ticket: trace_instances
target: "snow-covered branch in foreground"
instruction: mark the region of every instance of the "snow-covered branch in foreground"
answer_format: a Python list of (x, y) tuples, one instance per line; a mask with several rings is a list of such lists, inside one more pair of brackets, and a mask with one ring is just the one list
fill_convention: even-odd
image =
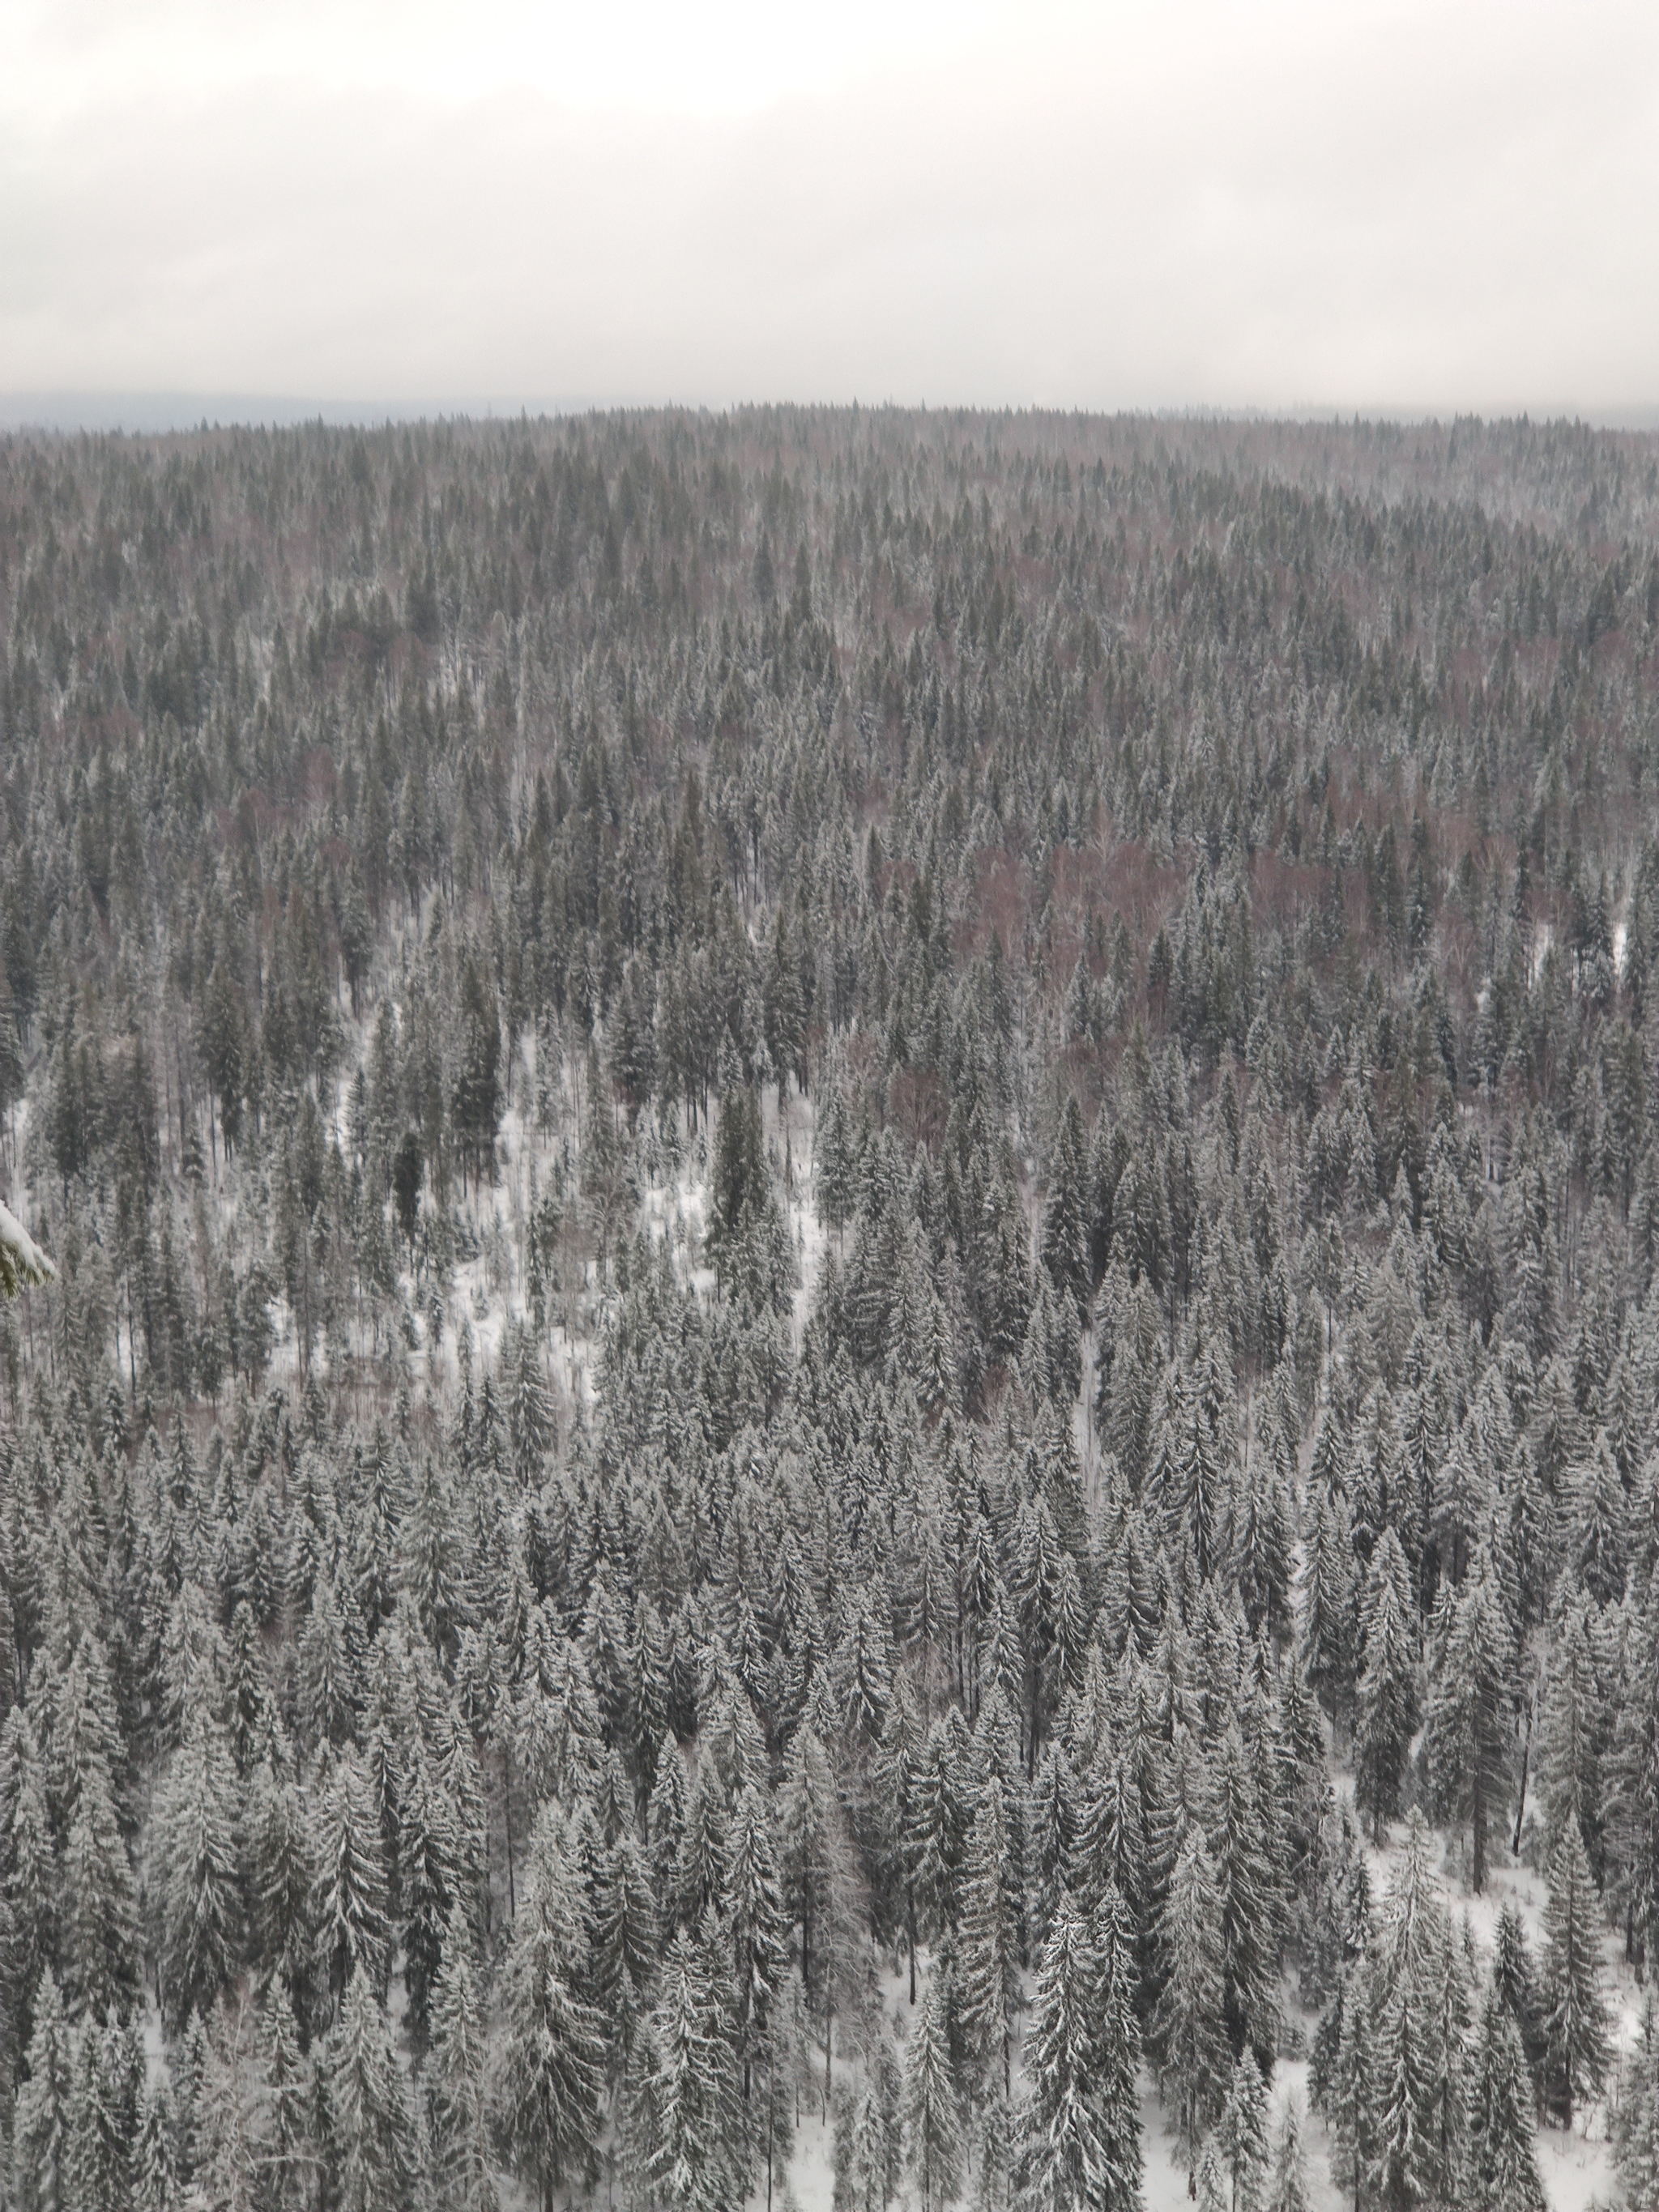
[(20, 1288), (43, 1284), (54, 1277), (56, 1269), (5, 1206), (0, 1202), (0, 1294), (8, 1298), (15, 1297)]

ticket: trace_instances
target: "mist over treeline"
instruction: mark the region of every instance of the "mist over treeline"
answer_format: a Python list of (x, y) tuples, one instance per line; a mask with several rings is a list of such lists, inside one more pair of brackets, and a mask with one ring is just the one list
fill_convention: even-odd
[[(1297, 2212), (1322, 2167), (1356, 2209), (1542, 2205), (1547, 2142), (1589, 2115), (1632, 2207), (1659, 2192), (1659, 2049), (1644, 1992), (1659, 1927), (1659, 438), (1551, 422), (1311, 423), (846, 409), (0, 440), (0, 1190), (58, 1271), (0, 1312), (0, 2121), (22, 2207), (368, 2208), (781, 2203), (827, 2158), (836, 2206), (1136, 2207), (1171, 2160), (1209, 2212)], [(1477, 1942), (1460, 1909), (1502, 1876), (1547, 1899)]]

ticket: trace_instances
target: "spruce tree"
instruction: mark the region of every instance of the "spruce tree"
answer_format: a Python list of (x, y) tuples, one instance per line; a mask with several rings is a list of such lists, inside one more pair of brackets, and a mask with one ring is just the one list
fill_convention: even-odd
[(737, 2066), (727, 2026), (728, 1993), (713, 1978), (710, 1956), (684, 1928), (676, 1935), (664, 1959), (661, 1994), (653, 2019), (650, 2047), (656, 2062), (652, 2100), (655, 2116), (655, 2141), (648, 2172), (659, 2199), (676, 2212), (717, 2212), (741, 2199), (746, 2187), (745, 2143)]
[(365, 1972), (355, 1968), (323, 2057), (331, 2120), (328, 2161), (342, 2212), (400, 2212), (416, 2197), (422, 2179), (417, 2135), (407, 2104), (404, 2081), (386, 2017)]
[(947, 2204), (959, 2186), (964, 2149), (963, 2133), (951, 2046), (948, 1990), (943, 1967), (936, 1963), (924, 1990), (905, 2056), (902, 2111), (909, 2167), (920, 2196), (921, 2212), (933, 2212)]
[(119, 1831), (110, 1788), (101, 1767), (94, 1765), (82, 1778), (63, 1858), (63, 1960), (66, 1989), (78, 2013), (98, 2017), (111, 2005), (124, 2013), (137, 1999), (139, 1975), (139, 1932), (136, 1887), (127, 1846)]
[(58, 1915), (55, 1910), (57, 1875), (44, 1768), (31, 1721), (24, 1706), (13, 1706), (0, 1730), (0, 2066), (9, 2075), (20, 2060), (29, 2029), (30, 2002), (53, 1950)]
[(815, 1188), (819, 1216), (826, 1226), (840, 1232), (851, 1216), (855, 1199), (854, 1173), (855, 1166), (852, 1132), (845, 1095), (838, 1084), (824, 1097), (816, 1134)]
[(1439, 2062), (1434, 2039), (1432, 1994), (1416, 1971), (1403, 1972), (1377, 2008), (1374, 2034), (1375, 2141), (1370, 2168), (1377, 2199), (1393, 2212), (1404, 2212), (1432, 2200), (1437, 2154), (1431, 2121)]
[[(398, 2069), (450, 2172), (411, 2197), (487, 2205), (498, 2157), (520, 2190), (651, 2198), (669, 2124), (663, 1954), (684, 1929), (702, 2044), (736, 2081), (725, 2191), (781, 2192), (795, 2100), (844, 2108), (843, 2192), (896, 2195), (896, 2069), (875, 2009), (875, 1961), (898, 1944), (942, 1987), (954, 2089), (978, 2095), (965, 2198), (1007, 2212), (1015, 2174), (1009, 2022), (1071, 1910), (1097, 1964), (1089, 2099), (1103, 2142), (1133, 2135), (1133, 2031), (1209, 2022), (1194, 2189), (1236, 2212), (1261, 2165), (1251, 2069), (1267, 2070), (1286, 1957), (1325, 2013), (1311, 2069), (1344, 2201), (1370, 2212), (1532, 2197), (1513, 2040), (1547, 2111), (1589, 2107), (1601, 1946), (1659, 1958), (1659, 1306), (1658, 836), (1622, 840), (1605, 792), (1649, 787), (1652, 732), (1624, 697), (1659, 623), (1645, 462), (1597, 434), (1468, 424), (1413, 449), (1425, 514), (1386, 509), (1375, 437), (1184, 423), (1150, 470), (1133, 424), (909, 422), (817, 412), (805, 426), (637, 416), (577, 433), (556, 423), (6, 443), (1, 908), (0, 1528), (0, 2109), (17, 2191), (40, 2196), (15, 2130), (41, 2136), (54, 2211), (206, 2203), (330, 2212)], [(1525, 1848), (1553, 1870), (1559, 1939), (1534, 1975), (1515, 1915), (1499, 1919), (1488, 2008), (1431, 1875), (1443, 1844), (1490, 1869)], [(1632, 2203), (1659, 2203), (1659, 2071), (1646, 2028), (1608, 2114)], [(1169, 1942), (1193, 1844), (1214, 1862), (1213, 1984)], [(817, 1086), (813, 1194), (834, 1256), (791, 1237), (808, 1076)], [(169, 2051), (177, 2124), (133, 2063), (152, 1977)], [(1082, 1320), (1093, 1310), (1097, 1421), (1072, 1449)], [(1377, 1913), (1350, 1808), (1372, 1838), (1406, 1834)], [(7, 1257), (40, 1246), (56, 1270), (30, 1288)], [(1472, 500), (1496, 471), (1517, 531)], [(1260, 742), (1233, 743), (1241, 671)], [(698, 1220), (720, 1295), (699, 1295)]]
[(1261, 2212), (1310, 2212), (1302, 2135), (1302, 2118), (1298, 2101), (1293, 2094), (1288, 2100), (1273, 2141), (1271, 2170), (1261, 2203)]
[(55, 1978), (48, 1966), (34, 1995), (33, 2030), (26, 2057), (26, 2075), (18, 2091), (11, 2136), (14, 2180), (21, 2212), (55, 2212), (64, 2201), (70, 2110), (74, 2090), (74, 2044)]
[(1236, 2063), (1219, 2129), (1219, 2143), (1228, 2167), (1234, 2212), (1260, 2212), (1267, 2178), (1270, 2149), (1268, 2094), (1252, 2051), (1247, 2047)]
[(1406, 1759), (1417, 1724), (1416, 1667), (1410, 1620), (1400, 1595), (1400, 1581), (1407, 1571), (1397, 1536), (1389, 1529), (1373, 1559), (1364, 1607), (1364, 1647), (1357, 1692), (1354, 1746), (1356, 1804), (1372, 1814), (1374, 1842), (1382, 1844), (1385, 1823), (1398, 1815)]
[(732, 1982), (736, 2002), (735, 2029), (744, 2100), (751, 2098), (755, 2065), (766, 2047), (770, 2015), (787, 1968), (781, 1888), (770, 1818), (759, 1787), (750, 1782), (741, 1792), (733, 1816), (726, 1900), (732, 1954)]
[(1495, 1563), (1488, 1553), (1482, 1553), (1460, 1590), (1443, 1590), (1433, 1632), (1435, 1653), (1427, 1732), (1428, 1765), (1435, 1801), (1443, 1812), (1468, 1823), (1473, 1845), (1472, 1885), (1478, 1893), (1485, 1886), (1490, 1831), (1506, 1812), (1511, 1780), (1514, 1691), (1514, 1639)]
[(1570, 2128), (1575, 2106), (1599, 2092), (1611, 2061), (1610, 2017), (1602, 1987), (1598, 1901), (1577, 1822), (1568, 1821), (1551, 1860), (1540, 1995), (1544, 2020), (1546, 2097), (1551, 2110)]
[(1627, 2202), (1633, 2207), (1659, 2202), (1659, 2034), (1650, 1996), (1644, 2005), (1636, 2039), (1621, 2068), (1619, 2095), (1614, 2107), (1613, 2151), (1615, 2163)]
[(769, 2203), (775, 2191), (786, 2186), (795, 2140), (796, 2095), (793, 2060), (799, 2056), (787, 2014), (787, 1984), (771, 2018), (752, 2069), (750, 2092), (747, 2105), (749, 2159), (751, 2170), (757, 2168)]
[(315, 1955), (313, 1922), (315, 1871), (311, 1859), (312, 1837), (301, 1790), (290, 1773), (266, 1758), (253, 1768), (243, 1802), (238, 1858), (247, 1902), (247, 1930), (252, 1961), (262, 1979), (281, 1978), (297, 2010), (306, 2004)]
[(309, 1853), (314, 1875), (311, 1911), (318, 1962), (325, 1984), (337, 2008), (352, 1974), (361, 1969), (374, 1990), (384, 1989), (391, 1951), (391, 1927), (383, 1826), (376, 1813), (367, 1770), (355, 1750), (342, 1753), (316, 1802)]
[[(132, 2158), (132, 2212), (173, 2212), (178, 2201), (175, 2141), (176, 2128), (167, 2087), (164, 2082), (142, 2095)], [(278, 2196), (274, 2201), (283, 2212), (293, 2199)]]
[(1223, 2154), (1213, 2134), (1206, 2139), (1191, 2182), (1190, 2193), (1200, 2212), (1229, 2212), (1227, 2175)]
[(319, 2158), (314, 2127), (317, 2102), (317, 2066), (323, 2046), (315, 2045), (308, 2054), (301, 2050), (298, 2024), (286, 1990), (279, 1982), (266, 1992), (261, 2009), (262, 2073), (267, 2110), (264, 2185), (273, 2212), (304, 2212)]
[(854, 2104), (845, 2179), (845, 2197), (850, 2212), (884, 2212), (890, 2197), (888, 2128), (876, 2083), (866, 2079)]
[(1474, 2202), (1486, 2212), (1545, 2212), (1547, 2200), (1536, 2165), (1532, 2088), (1516, 2021), (1496, 1988), (1489, 1991), (1482, 2008), (1470, 2101), (1470, 2130)]
[(193, 2102), (192, 2158), (195, 2183), (210, 2202), (232, 2206), (252, 2203), (258, 2177), (268, 2172), (270, 2112), (251, 2004), (228, 2002), (215, 2009), (206, 2038), (201, 2075)]
[(659, 1951), (659, 1918), (645, 1854), (632, 1833), (622, 1833), (611, 1849), (601, 1881), (593, 1923), (592, 1990), (611, 2047), (612, 2072), (620, 2070), (637, 2022), (641, 2003), (654, 1972)]
[[(1113, 2001), (1108, 1974), (1121, 1970), (1120, 1960), (1103, 1964), (1069, 1894), (1062, 1893), (1038, 1969), (1026, 2055), (1031, 2088), (1020, 2116), (1019, 2197), (1030, 2212), (1063, 2212), (1066, 2207), (1089, 2207), (1089, 2212), (1128, 2212), (1140, 2203), (1140, 2146), (1133, 2098), (1122, 2095), (1126, 2076), (1132, 2088), (1137, 2053), (1133, 2009)], [(1109, 1940), (1116, 1949), (1115, 1916)]]
[(127, 2203), (131, 2191), (131, 2154), (137, 2118), (137, 2100), (124, 2096), (125, 2055), (121, 2031), (112, 2015), (103, 2033), (93, 2022), (85, 2023), (76, 2043), (64, 2164), (69, 2202), (96, 2212), (114, 2212)]
[(1001, 1784), (994, 1774), (985, 1784), (969, 1840), (957, 1953), (958, 1966), (954, 1991), (957, 2017), (968, 2039), (978, 2081), (1000, 2078), (1005, 2099), (1012, 2093), (1012, 2014), (1018, 2000), (1019, 1984), (1016, 1904), (1009, 1893), (1010, 1848)]
[(1449, 1916), (1443, 1916), (1439, 1934), (1439, 1954), (1431, 1979), (1431, 2043), (1438, 2063), (1425, 2117), (1431, 2150), (1431, 2192), (1443, 2201), (1455, 2202), (1467, 2192), (1469, 2160), (1468, 2094), (1466, 2085), (1472, 2068), (1472, 1946), (1467, 1923), (1461, 1940)]
[(243, 1880), (237, 1849), (239, 1792), (230, 1749), (223, 1730), (199, 1699), (179, 1751), (173, 1754), (155, 1807), (155, 1835), (160, 1875), (161, 1966), (164, 2019), (175, 2034), (193, 2008), (207, 2011), (227, 1984), (240, 1954), (243, 1930)]
[(498, 2201), (489, 2128), (486, 2024), (474, 1984), (463, 1923), (458, 1912), (451, 1918), (441, 1966), (432, 1988), (429, 2040), (421, 2076), (425, 2098), (432, 2184), (440, 2201), (457, 2212), (496, 2212)]
[(1516, 2024), (1536, 2099), (1541, 2089), (1544, 2049), (1543, 2015), (1538, 1997), (1535, 1977), (1524, 1925), (1517, 1907), (1510, 1904), (1500, 1913), (1495, 1936), (1492, 1966), (1493, 1994)]
[(1319, 2100), (1333, 2139), (1332, 2176), (1358, 2212), (1362, 2212), (1377, 2151), (1379, 2074), (1365, 1966), (1358, 1962), (1349, 1966), (1337, 1993), (1334, 2064)]
[(550, 1813), (537, 1832), (520, 1908), (501, 1976), (502, 2044), (495, 2095), (498, 2129), (510, 2161), (538, 2193), (544, 2212), (550, 2212), (555, 2191), (591, 2177), (599, 2131), (604, 2060), (603, 2026), (582, 1993), (588, 1969), (587, 1940), (565, 1853), (565, 1837)]
[(177, 2124), (177, 2163), (180, 2183), (188, 2184), (195, 2179), (203, 2138), (202, 2119), (204, 2084), (210, 2063), (209, 2039), (199, 2013), (192, 2011), (172, 2055), (171, 2077)]
[(1263, 1816), (1263, 1796), (1269, 1813), (1273, 1805), (1271, 1793), (1259, 1793), (1237, 1724), (1228, 1727), (1216, 1764), (1213, 1810), (1206, 1829), (1220, 1897), (1225, 2021), (1235, 2049), (1249, 2045), (1269, 2067), (1276, 2052), (1278, 2026), (1277, 1977), (1281, 1890)]
[(1085, 1319), (1091, 1288), (1087, 1229), (1087, 1144), (1081, 1115), (1075, 1097), (1069, 1097), (1063, 1110), (1042, 1219), (1040, 1246), (1042, 1262), (1080, 1324)]
[(1312, 1526), (1304, 1540), (1300, 1646), (1302, 1669), (1333, 1720), (1346, 1705), (1353, 1665), (1355, 1632), (1354, 1571), (1346, 1502), (1327, 1491), (1315, 1501)]
[(1151, 2038), (1157, 2057), (1161, 2093), (1173, 2114), (1176, 2136), (1193, 2171), (1204, 2137), (1223, 2108), (1231, 2069), (1224, 2018), (1225, 1983), (1221, 1895), (1213, 1861), (1200, 1837), (1189, 1836), (1180, 1850), (1170, 1879), (1169, 1895), (1158, 1924), (1157, 1949), (1162, 1986), (1152, 2014)]
[(398, 1806), (396, 1859), (409, 2021), (416, 2051), (423, 2049), (428, 2031), (432, 1986), (441, 1968), (450, 1933), (451, 1917), (463, 1904), (464, 1864), (452, 1802), (434, 1771), (423, 1743), (416, 1733), (405, 1758)]
[(1589, 1602), (1582, 1598), (1569, 1609), (1551, 1652), (1539, 1726), (1536, 1761), (1538, 1799), (1542, 1815), (1547, 1855), (1553, 1854), (1568, 1820), (1577, 1820), (1589, 1846), (1592, 1838), (1599, 1838), (1605, 1818), (1601, 1774), (1602, 1742), (1610, 1733), (1603, 1687), (1599, 1680)]
[(803, 1986), (825, 2017), (827, 2049), (845, 1923), (848, 1874), (842, 1812), (828, 1756), (817, 1730), (810, 1725), (800, 1728), (791, 1747), (779, 1794), (779, 1850), (784, 1907), (799, 1932), (799, 1958)]

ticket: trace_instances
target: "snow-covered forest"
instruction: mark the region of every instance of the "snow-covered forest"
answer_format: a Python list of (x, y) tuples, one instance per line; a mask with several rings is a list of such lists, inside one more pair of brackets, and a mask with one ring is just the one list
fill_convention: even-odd
[(57, 1272), (0, 1305), (0, 2196), (20, 2211), (879, 2211), (1327, 2212), (1659, 2203), (1659, 439), (1523, 422), (1311, 426), (846, 410), (0, 441), (0, 1195)]

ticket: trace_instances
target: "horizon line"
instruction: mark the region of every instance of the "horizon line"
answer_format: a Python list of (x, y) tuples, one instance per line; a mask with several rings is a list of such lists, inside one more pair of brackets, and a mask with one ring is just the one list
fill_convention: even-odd
[(793, 408), (817, 410), (1079, 417), (1082, 419), (1308, 424), (1437, 424), (1470, 421), (1576, 423), (1600, 431), (1659, 431), (1659, 401), (1589, 405), (1571, 403), (1480, 404), (1375, 402), (1359, 406), (1311, 399), (1284, 404), (1189, 402), (1085, 405), (1036, 401), (959, 401), (762, 398), (711, 400), (569, 394), (562, 395), (337, 399), (228, 391), (65, 389), (0, 392), (0, 434), (116, 434), (138, 436), (199, 434), (204, 430), (294, 428), (321, 422), (325, 427), (375, 428), (436, 422), (572, 420), (592, 416), (683, 412), (715, 416)]

